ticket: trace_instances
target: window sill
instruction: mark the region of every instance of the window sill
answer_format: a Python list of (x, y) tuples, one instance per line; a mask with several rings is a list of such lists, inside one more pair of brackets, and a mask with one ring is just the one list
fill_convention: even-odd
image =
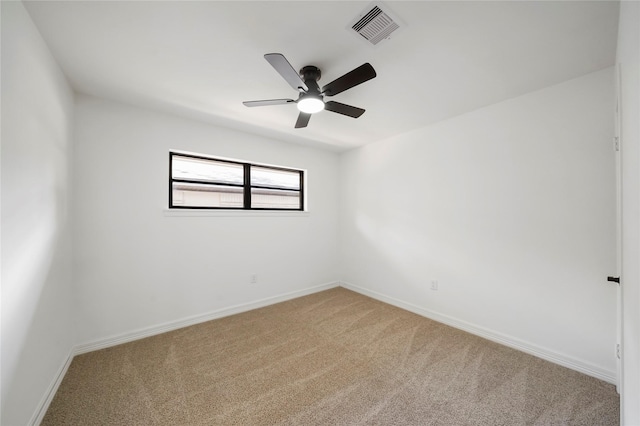
[(218, 210), (196, 209), (170, 209), (166, 208), (162, 210), (165, 217), (306, 217), (310, 216), (310, 212), (306, 211), (280, 211), (242, 210)]

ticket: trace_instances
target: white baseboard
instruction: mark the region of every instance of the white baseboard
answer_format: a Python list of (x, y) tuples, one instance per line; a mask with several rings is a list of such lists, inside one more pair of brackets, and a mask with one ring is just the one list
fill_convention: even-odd
[(422, 316), (470, 333), (526, 353), (613, 384), (617, 383), (616, 372), (603, 369), (592, 364), (536, 345), (486, 328), (476, 326), (470, 323), (427, 309), (409, 303), (347, 282), (341, 282), (340, 285), (345, 288)]
[(507, 346), (611, 383), (616, 385), (616, 377), (615, 372), (605, 370), (580, 360), (575, 359), (491, 330), (475, 326), (471, 324), (361, 287), (345, 282), (332, 282), (296, 291), (216, 310), (211, 312), (124, 333), (78, 345), (71, 350), (64, 363), (58, 371), (28, 424), (34, 426), (40, 424), (68, 369), (74, 356), (92, 351), (114, 346), (204, 322), (252, 310), (326, 290), (340, 286), (386, 303)]
[(74, 349), (72, 348), (68, 354), (64, 362), (57, 372), (39, 404), (37, 409), (28, 423), (29, 426), (38, 426), (42, 421), (64, 377), (70, 365), (74, 355)]
[(171, 331), (204, 322), (264, 307), (277, 303), (326, 290), (340, 286), (340, 282), (333, 282), (324, 284), (250, 302), (220, 309), (203, 314), (193, 316), (116, 335), (95, 340), (75, 346), (74, 355), (85, 353), (114, 346)]

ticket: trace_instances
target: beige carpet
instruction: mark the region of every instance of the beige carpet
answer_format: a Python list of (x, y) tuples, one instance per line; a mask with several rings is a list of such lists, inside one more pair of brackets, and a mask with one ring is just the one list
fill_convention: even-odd
[(275, 305), (79, 356), (74, 359), (43, 421), (43, 425), (446, 425), (619, 425), (619, 397), (612, 385), (413, 314), (341, 288), (337, 288)]

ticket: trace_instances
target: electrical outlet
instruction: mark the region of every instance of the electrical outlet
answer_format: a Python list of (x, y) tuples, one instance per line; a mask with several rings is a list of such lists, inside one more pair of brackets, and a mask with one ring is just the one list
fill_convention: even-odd
[(431, 290), (435, 290), (434, 291), (438, 290), (438, 281), (436, 280), (432, 280), (431, 283)]
[(257, 274), (252, 274), (250, 277), (250, 283), (252, 284), (256, 284), (257, 282)]

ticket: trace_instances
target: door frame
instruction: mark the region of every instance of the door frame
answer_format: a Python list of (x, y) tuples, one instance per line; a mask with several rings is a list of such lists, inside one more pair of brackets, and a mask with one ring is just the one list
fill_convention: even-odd
[(616, 390), (620, 395), (622, 392), (623, 367), (622, 358), (623, 312), (622, 289), (623, 281), (621, 276), (622, 266), (622, 190), (621, 135), (621, 68), (618, 62), (615, 67), (615, 100), (614, 123), (614, 138), (615, 162), (616, 202), (616, 276), (621, 278), (616, 289), (616, 349), (615, 351), (617, 370)]

